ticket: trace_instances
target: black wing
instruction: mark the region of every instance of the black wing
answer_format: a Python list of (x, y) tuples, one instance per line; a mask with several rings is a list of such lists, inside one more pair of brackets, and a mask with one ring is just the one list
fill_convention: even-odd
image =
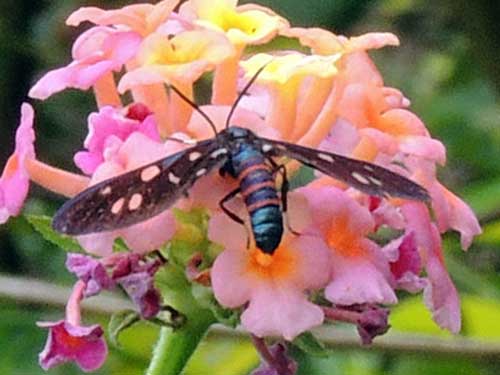
[(279, 141), (264, 139), (261, 138), (263, 151), (274, 156), (286, 156), (297, 160), (332, 177), (344, 182), (369, 195), (386, 196), (391, 196), (422, 201), (429, 201), (430, 197), (426, 189), (405, 177), (380, 166), (370, 163), (315, 149)]
[(53, 228), (62, 233), (73, 235), (79, 235), (116, 229), (128, 226), (143, 221), (160, 213), (175, 203), (194, 183), (198, 178), (206, 174), (227, 160), (227, 150), (220, 147), (215, 139), (210, 139), (199, 143), (192, 147), (134, 170), (99, 183), (82, 192), (64, 204), (55, 215), (53, 221)]

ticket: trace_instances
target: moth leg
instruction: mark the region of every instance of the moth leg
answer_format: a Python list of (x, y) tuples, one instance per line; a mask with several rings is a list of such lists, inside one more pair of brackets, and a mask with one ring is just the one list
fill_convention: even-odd
[(287, 176), (286, 165), (279, 165), (270, 158), (269, 160), (274, 169), (273, 173), (280, 173), (282, 177), (281, 191), (281, 195), (282, 209), (285, 220), (286, 225), (288, 229), (292, 234), (296, 235), (300, 235), (301, 233), (293, 229), (290, 224), (290, 219), (288, 213), (288, 196), (287, 196), (289, 189), (289, 181)]
[(240, 188), (237, 188), (225, 196), (219, 203), (219, 205), (223, 212), (231, 218), (231, 219), (244, 227), (247, 233), (247, 250), (250, 246), (250, 235), (247, 227), (245, 224), (244, 220), (241, 218), (236, 214), (227, 208), (225, 205), (228, 201), (232, 199), (238, 194), (241, 192)]

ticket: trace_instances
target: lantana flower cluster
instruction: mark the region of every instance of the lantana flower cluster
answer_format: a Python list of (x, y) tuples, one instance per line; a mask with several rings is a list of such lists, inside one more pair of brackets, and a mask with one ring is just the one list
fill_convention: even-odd
[[(100, 326), (84, 326), (80, 317), (80, 300), (119, 286), (126, 291), (144, 320), (161, 316), (170, 296), (155, 283), (156, 275), (170, 262), (178, 262), (184, 269), (188, 283), (206, 286), (221, 308), (233, 309), (241, 326), (257, 340), (271, 336), (290, 341), (314, 327), (337, 321), (355, 324), (363, 343), (370, 343), (374, 336), (387, 331), (388, 306), (398, 303), (396, 291), (423, 292), (424, 301), (437, 325), (454, 333), (460, 330), (459, 297), (443, 261), (441, 234), (449, 230), (459, 231), (464, 251), (481, 230), (471, 209), (437, 180), (436, 168), (445, 164), (446, 150), (441, 142), (432, 138), (421, 119), (409, 110), (410, 102), (398, 89), (385, 86), (382, 77), (368, 54), (369, 50), (398, 45), (398, 37), (389, 33), (371, 33), (349, 38), (318, 28), (297, 28), (271, 10), (255, 4), (238, 5), (235, 0), (166, 0), (153, 4), (137, 4), (110, 11), (87, 6), (72, 13), (65, 22), (71, 26), (90, 25), (74, 42), (70, 64), (46, 73), (29, 91), (30, 98), (45, 100), (65, 89), (93, 90), (98, 107), (87, 117), (88, 133), (81, 149), (72, 156), (81, 173), (71, 173), (43, 163), (35, 152), (34, 110), (29, 103), (23, 104), (14, 153), (9, 160), (0, 179), (0, 222), (20, 213), (32, 181), (69, 199), (91, 185), (168, 156), (214, 135), (204, 118), (169, 87), (174, 86), (185, 96), (194, 101), (196, 83), (211, 80), (211, 98), (201, 108), (221, 131), (238, 93), (259, 68), (266, 66), (236, 109), (231, 124), (247, 128), (264, 137), (311, 147), (378, 164), (409, 178), (428, 189), (432, 203), (369, 196), (316, 171), (312, 181), (290, 192), (286, 220), (293, 231), (287, 229), (273, 256), (256, 249), (248, 229), (235, 222), (220, 210), (219, 201), (237, 186), (232, 177), (215, 173), (199, 178), (187, 195), (162, 214), (126, 228), (76, 237), (86, 253), (68, 255), (67, 268), (78, 278), (63, 321), (39, 324), (50, 331), (48, 341), (39, 361), (46, 369), (65, 361), (75, 361), (84, 371), (101, 367), (108, 351)], [(260, 49), (278, 36), (293, 41), (298, 49), (276, 50)], [(177, 243), (192, 244), (183, 257), (172, 259), (170, 251)], [(231, 210), (248, 221), (243, 201), (237, 197), (231, 202)], [(201, 213), (205, 221), (197, 227), (178, 218)], [(378, 236), (380, 228), (390, 228), (394, 234), (389, 240)], [(300, 165), (290, 160), (286, 166), (292, 179)], [(283, 355), (283, 346), (266, 353)], [(116, 240), (124, 244), (117, 252)]]

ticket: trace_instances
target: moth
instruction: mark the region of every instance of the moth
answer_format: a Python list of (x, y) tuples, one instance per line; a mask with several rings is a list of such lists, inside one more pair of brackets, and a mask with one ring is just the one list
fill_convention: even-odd
[[(227, 202), (238, 195), (242, 197), (247, 209), (256, 246), (265, 253), (273, 254), (280, 243), (283, 233), (283, 215), (287, 210), (288, 181), (285, 166), (276, 161), (282, 158), (294, 159), (327, 175), (344, 182), (366, 194), (385, 197), (390, 196), (422, 201), (429, 201), (428, 191), (409, 179), (380, 166), (325, 151), (261, 137), (248, 129), (229, 124), (234, 110), (264, 67), (262, 67), (247, 84), (234, 103), (227, 118), (225, 128), (218, 132), (210, 118), (193, 102), (174, 87), (169, 86), (205, 118), (214, 131), (214, 137), (197, 142), (191, 147), (118, 176), (109, 179), (92, 186), (65, 203), (57, 212), (53, 220), (53, 227), (56, 231), (70, 235), (80, 235), (118, 229), (132, 225), (150, 218), (169, 208), (184, 195), (188, 194), (190, 187), (201, 177), (217, 170), (223, 175), (229, 175), (238, 180), (240, 186), (230, 193), (219, 202), (221, 209), (236, 222), (245, 225), (245, 221), (226, 207)], [(281, 195), (276, 190), (276, 174), (282, 174)]]

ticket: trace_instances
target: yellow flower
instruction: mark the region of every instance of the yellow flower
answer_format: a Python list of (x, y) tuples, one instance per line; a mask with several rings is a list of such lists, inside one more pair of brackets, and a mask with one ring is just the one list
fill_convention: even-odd
[(372, 49), (378, 49), (387, 46), (399, 46), (399, 40), (396, 35), (389, 33), (385, 33), (377, 32), (364, 34), (360, 36), (348, 38), (344, 36), (335, 34), (329, 31), (319, 28), (288, 28), (282, 30), (281, 34), (288, 37), (298, 38), (301, 44), (310, 48), (312, 53), (322, 55), (330, 55), (340, 53), (347, 53)]
[(224, 32), (232, 42), (237, 45), (242, 44), (259, 44), (267, 42), (275, 36), (280, 29), (288, 26), (288, 22), (269, 9), (255, 4), (248, 4), (241, 6), (236, 6), (238, 1), (230, 0), (190, 0), (181, 7), (180, 14), (192, 16), (196, 24), (209, 28)]
[[(308, 111), (308, 107), (298, 106), (298, 101), (303, 99), (300, 94), (304, 84), (311, 84), (310, 79), (317, 80), (323, 83), (330, 81), (337, 73), (336, 62), (342, 54), (328, 56), (306, 55), (296, 52), (279, 56), (275, 56), (263, 53), (255, 55), (245, 61), (240, 62), (248, 78), (253, 76), (258, 69), (265, 65), (266, 67), (259, 76), (258, 82), (268, 87), (270, 95), (270, 107), (268, 111), (266, 120), (268, 124), (278, 130), (282, 136), (286, 135), (288, 141), (295, 141), (292, 135), (304, 132), (303, 113)], [(301, 123), (297, 126), (296, 119), (301, 119)], [(296, 128), (298, 126), (302, 129), (298, 132)], [(321, 99), (322, 94), (315, 97)], [(326, 85), (327, 92), (330, 86)], [(305, 78), (310, 78), (308, 82)]]
[[(134, 90), (138, 88), (167, 83), (173, 84), (189, 98), (193, 99), (192, 85), (204, 73), (214, 69), (216, 65), (223, 61), (234, 53), (233, 46), (223, 34), (206, 30), (184, 31), (170, 39), (166, 36), (156, 33), (145, 38), (137, 59), (138, 66), (124, 75), (120, 81), (118, 88), (122, 93), (130, 89)], [(177, 131), (184, 131), (192, 112), (191, 106), (179, 98), (176, 94), (172, 93), (168, 105), (159, 96), (159, 91), (157, 96), (148, 100), (147, 104), (152, 107), (157, 116), (161, 135), (165, 136)], [(169, 112), (165, 109), (167, 105)]]
[(218, 65), (215, 72), (212, 97), (212, 104), (230, 105), (235, 101), (237, 90), (238, 63), (245, 46), (266, 43), (274, 37), (281, 29), (289, 27), (288, 21), (278, 15), (269, 9), (255, 4), (248, 4), (241, 6), (237, 6), (237, 0), (191, 0), (181, 5), (180, 15), (189, 19), (194, 23), (205, 28), (218, 31), (226, 35), (235, 47), (235, 54), (222, 64)]

